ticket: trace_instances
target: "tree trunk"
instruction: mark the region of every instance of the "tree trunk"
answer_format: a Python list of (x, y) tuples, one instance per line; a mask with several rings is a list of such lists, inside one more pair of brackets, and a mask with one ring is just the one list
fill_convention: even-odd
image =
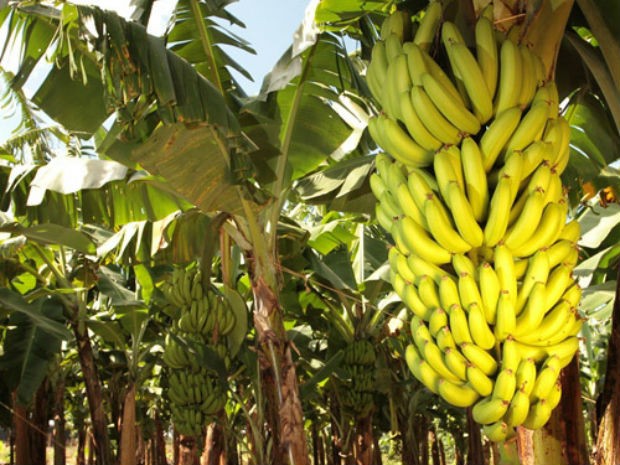
[(15, 465), (31, 465), (34, 463), (34, 459), (31, 455), (30, 437), (31, 437), (30, 427), (28, 423), (28, 410), (23, 406), (17, 403), (15, 393), (13, 393), (13, 420), (15, 432)]
[(136, 465), (137, 446), (136, 441), (135, 405), (135, 385), (132, 381), (128, 387), (124, 397), (121, 428), (120, 447), (120, 465)]
[(65, 424), (64, 406), (65, 384), (64, 379), (60, 379), (57, 384), (55, 390), (53, 416), (54, 422), (53, 437), (54, 465), (66, 465), (66, 447)]
[(153, 465), (167, 465), (166, 446), (163, 426), (158, 411), (156, 411), (154, 420), (155, 426), (155, 433), (153, 438), (155, 445), (155, 452), (153, 458)]
[(599, 422), (599, 427), (595, 450), (595, 465), (616, 465), (620, 463), (620, 267), (618, 268), (615, 300), (613, 310), (611, 331), (607, 353), (607, 365), (603, 390), (597, 400), (597, 406)]
[(313, 420), (311, 423), (311, 435), (312, 445), (313, 465), (319, 464), (319, 445), (320, 439), (318, 431), (317, 421)]
[(400, 436), (401, 448), (401, 458), (403, 465), (420, 465), (416, 434), (411, 427), (412, 424), (408, 412), (404, 409), (400, 407), (397, 411), (397, 419)]
[(111, 448), (107, 430), (107, 421), (103, 403), (101, 384), (89, 336), (87, 330), (78, 322), (71, 323), (77, 344), (79, 360), (86, 389), (86, 394), (90, 412), (92, 425), (92, 441), (98, 465), (115, 463)]
[(561, 372), (562, 397), (561, 402), (557, 408), (561, 412), (560, 417), (564, 433), (565, 448), (568, 465), (580, 465), (589, 463), (589, 456), (586, 438), (580, 380), (579, 360), (578, 357), (574, 357), (570, 364)]
[(194, 436), (187, 436), (181, 435), (179, 441), (179, 465), (200, 465), (200, 457), (199, 446), (198, 442)]
[(255, 275), (252, 284), (255, 304), (254, 323), (258, 336), (261, 377), (265, 391), (268, 412), (266, 418), (269, 423), (273, 442), (273, 463), (293, 465), (309, 465), (309, 459), (303, 422), (303, 412), (300, 399), (295, 366), (293, 362), (290, 344), (287, 338), (277, 295), (261, 275)]
[(383, 459), (381, 454), (380, 443), (379, 445), (379, 440), (378, 436), (373, 434), (373, 462), (372, 460), (373, 465), (383, 465)]
[(484, 463), (484, 453), (482, 445), (482, 441), (480, 425), (473, 420), (471, 408), (467, 408), (467, 412), (468, 448), (466, 465), (479, 465)]
[(77, 465), (86, 465), (85, 455), (86, 435), (86, 426), (82, 420), (78, 423), (76, 421), (77, 439), (76, 464)]
[(374, 456), (374, 443), (372, 419), (372, 413), (371, 415), (356, 419), (355, 430), (354, 428), (355, 438), (353, 446), (353, 452), (356, 465), (372, 465)]
[(179, 465), (180, 459), (180, 441), (181, 437), (176, 429), (177, 428), (174, 428), (173, 433), (173, 465)]
[(430, 427), (428, 433), (429, 441), (431, 450), (432, 464), (435, 465), (441, 465), (441, 461), (439, 451), (438, 440), (435, 429), (434, 427)]
[(31, 440), (31, 457), (33, 465), (39, 464), (46, 465), (46, 450), (48, 439), (48, 402), (48, 388), (49, 382), (47, 377), (40, 386), (35, 395), (30, 428)]
[[(201, 465), (226, 465), (227, 461), (225, 444), (226, 439), (222, 425), (216, 421), (208, 425), (205, 439), (204, 450), (200, 461)], [(220, 420), (222, 420), (222, 415), (220, 415)]]

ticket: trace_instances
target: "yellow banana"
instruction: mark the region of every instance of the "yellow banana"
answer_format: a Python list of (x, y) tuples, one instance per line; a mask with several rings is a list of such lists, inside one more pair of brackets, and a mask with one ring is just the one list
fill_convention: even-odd
[(441, 83), (443, 87), (453, 98), (457, 102), (462, 106), (466, 106), (465, 101), (458, 90), (453, 83), (450, 77), (445, 73), (440, 65), (425, 51), (422, 52), (427, 71), (432, 75)]
[(396, 223), (396, 226), (400, 228), (399, 234), (404, 245), (408, 248), (410, 252), (414, 253), (430, 263), (439, 264), (450, 263), (452, 256), (450, 252), (433, 240), (423, 228), (408, 216), (404, 216), (401, 220)]
[(535, 282), (528, 296), (524, 309), (519, 315), (516, 321), (516, 326), (514, 332), (514, 336), (518, 338), (521, 336), (529, 334), (537, 329), (544, 317), (546, 310), (545, 300), (546, 296), (546, 288), (544, 283), (540, 282)]
[(521, 110), (515, 106), (498, 113), (481, 137), (479, 144), (481, 152), (483, 156), (485, 171), (489, 172), (520, 122), (521, 118)]
[(482, 154), (476, 142), (471, 137), (467, 137), (462, 140), (461, 147), (461, 159), (467, 196), (475, 219), (481, 223), (486, 217), (489, 201), (487, 178), (484, 166)]
[(436, 337), (439, 330), (448, 325), (448, 316), (444, 309), (440, 307), (437, 307), (432, 310), (429, 321), (429, 325), (428, 325), (430, 332), (433, 337)]
[(538, 83), (537, 80), (537, 65), (535, 57), (528, 47), (525, 45), (518, 45), (521, 56), (522, 69), (521, 90), (518, 100), (518, 104), (523, 108), (527, 107), (534, 98), (537, 88)]
[(410, 90), (412, 86), (408, 68), (407, 57), (404, 53), (402, 53), (394, 58), (388, 67), (386, 84), (384, 85), (385, 100), (390, 102), (386, 111), (389, 116), (395, 119), (402, 120), (401, 107), (400, 102), (402, 95)]
[(526, 420), (530, 407), (530, 401), (528, 393), (520, 389), (516, 391), (511, 401), (506, 413), (505, 420), (506, 424), (510, 427), (515, 427), (521, 425)]
[(416, 281), (416, 276), (410, 269), (408, 265), (406, 256), (396, 247), (391, 247), (388, 252), (388, 257), (391, 268), (398, 274), (403, 277), (405, 281), (412, 283), (412, 282)]
[(397, 57), (403, 53), (402, 46), (402, 40), (397, 34), (391, 33), (384, 38), (381, 38), (384, 40), (388, 65)]
[(516, 372), (518, 368), (521, 361), (521, 354), (519, 353), (517, 344), (513, 337), (509, 336), (502, 344), (501, 351), (502, 357), (501, 364), (502, 370), (510, 370)]
[(424, 53), (417, 44), (409, 43), (407, 47), (404, 51), (407, 56), (407, 61), (410, 78), (414, 86), (422, 86), (422, 81), (421, 76), (425, 73), (429, 71), (424, 55)]
[(522, 180), (523, 156), (522, 151), (511, 151), (513, 150), (507, 152), (504, 165), (499, 172), (499, 179), (508, 178), (511, 185), (511, 206), (516, 197)]
[(461, 33), (457, 26), (452, 21), (444, 21), (441, 30), (441, 39), (445, 48), (456, 87), (463, 100), (466, 107), (471, 108), (471, 103), (459, 68), (457, 68), (456, 61), (453, 53), (452, 52), (451, 44), (457, 43), (464, 44), (465, 42)]
[(408, 13), (402, 10), (396, 10), (389, 15), (383, 22), (381, 26), (380, 33), (381, 38), (384, 39), (393, 34), (397, 36), (401, 42), (409, 40), (411, 33), (411, 20)]
[(420, 22), (418, 29), (417, 29), (412, 42), (424, 50), (428, 50), (433, 44), (441, 22), (442, 16), (442, 7), (440, 1), (431, 1), (428, 5)]
[(424, 211), (426, 216), (430, 231), (437, 242), (443, 247), (452, 253), (463, 253), (468, 251), (473, 247), (464, 240), (454, 228), (446, 217), (444, 208), (439, 199), (434, 195), (427, 198)]
[(464, 254), (454, 254), (452, 257), (452, 265), (457, 275), (464, 273), (476, 276), (476, 266), (468, 256)]
[[(524, 178), (528, 176), (543, 163), (547, 164), (551, 168), (550, 160), (552, 156), (552, 148), (551, 144), (541, 140), (532, 143), (527, 147), (523, 151), (524, 162), (523, 167), (523, 176)], [(545, 190), (548, 183), (548, 181), (545, 186)]]
[(391, 231), (392, 226), (395, 220), (388, 214), (383, 206), (378, 202), (375, 207), (375, 217), (382, 228), (383, 228), (387, 231)]
[(492, 396), (503, 400), (508, 402), (512, 399), (515, 393), (516, 385), (516, 379), (515, 372), (510, 369), (502, 369), (498, 374), (496, 378)]
[(571, 308), (577, 308), (581, 300), (582, 294), (582, 290), (578, 283), (576, 283), (569, 287), (563, 295), (562, 299), (567, 301), (570, 304)]
[(500, 442), (506, 440), (510, 431), (507, 424), (503, 421), (500, 421), (484, 426), (483, 425), (482, 430), (489, 440), (495, 442)]
[(413, 344), (409, 344), (406, 349), (405, 354), (405, 360), (408, 367), (414, 376), (432, 392), (436, 394), (438, 393), (438, 386), (440, 379), (439, 374), (422, 358)]
[(424, 125), (417, 113), (410, 98), (409, 91), (400, 95), (400, 110), (401, 118), (406, 127), (408, 132), (415, 142), (425, 149), (431, 151), (436, 151), (442, 146), (442, 142), (434, 136)]
[(475, 115), (481, 123), (486, 123), (493, 115), (493, 104), (492, 97), (486, 85), (484, 75), (475, 58), (467, 46), (463, 43), (450, 43), (447, 47), (451, 63), (456, 67), (472, 105)]
[(493, 25), (492, 20), (484, 16), (480, 16), (476, 22), (475, 29), (476, 57), (479, 66), (481, 70), (490, 96), (493, 98), (496, 90), (499, 72), (499, 65), (498, 48)]
[(514, 258), (510, 250), (502, 244), (495, 247), (493, 255), (495, 271), (498, 277), (500, 285), (500, 289), (508, 293), (508, 297), (513, 304), (516, 305), (517, 297), (517, 280), (515, 268)]
[(579, 222), (576, 220), (572, 220), (565, 224), (557, 239), (560, 240), (567, 240), (575, 244), (578, 242), (581, 236), (581, 228)]
[(555, 409), (555, 408), (559, 403), (561, 399), (562, 390), (561, 386), (561, 382), (558, 380), (552, 389), (548, 396), (546, 400), (548, 403), (551, 410)]
[[(496, 373), (498, 366), (497, 362), (493, 356), (487, 351), (479, 347), (475, 344), (471, 342), (460, 343), (460, 349), (462, 353), (469, 362), (479, 368), (483, 374), (490, 376)], [(453, 329), (452, 328), (454, 334), (454, 327)]]
[(469, 383), (478, 394), (483, 397), (489, 396), (492, 392), (493, 388), (493, 381), (486, 375), (483, 372), (480, 368), (472, 364), (467, 367), (467, 378)]
[(385, 192), (387, 188), (382, 178), (376, 173), (372, 173), (369, 179), (369, 183), (371, 188), (371, 190), (376, 198), (379, 199), (384, 192)]
[(400, 207), (392, 196), (390, 191), (386, 190), (379, 199), (380, 204), (389, 217), (393, 219), (397, 219), (403, 215), (403, 213)]
[(393, 195), (400, 207), (400, 210), (409, 218), (413, 221), (421, 228), (425, 231), (428, 227), (425, 218), (422, 214), (421, 210), (419, 210), (410, 192), (406, 183), (402, 183), (397, 186)]
[[(560, 361), (564, 361), (568, 363), (577, 351), (579, 348), (579, 338), (575, 336), (568, 338), (561, 342), (544, 348), (544, 349), (549, 356), (557, 356)], [(565, 363), (560, 363), (561, 369)]]
[(428, 166), (433, 161), (433, 153), (425, 149), (419, 145), (400, 127), (398, 123), (385, 115), (382, 115), (377, 118), (378, 131), (380, 139), (378, 143), (395, 158), (402, 163), (409, 166), (418, 167)]
[(484, 230), (484, 244), (488, 247), (493, 247), (502, 239), (507, 229), (510, 212), (512, 205), (512, 183), (509, 177), (501, 177), (496, 187), (490, 202), (489, 213)]
[(514, 335), (516, 327), (516, 316), (513, 302), (508, 291), (502, 290), (498, 301), (496, 319), (494, 330), (495, 335), (498, 341), (503, 341), (510, 335)]
[(457, 285), (452, 276), (445, 276), (440, 280), (439, 285), (439, 293), (440, 303), (443, 309), (450, 309), (453, 305), (460, 305), (460, 300)]
[(432, 309), (427, 308), (425, 304), (422, 301), (414, 285), (407, 283), (400, 275), (396, 274), (391, 278), (392, 285), (395, 291), (399, 296), (403, 302), (414, 314), (427, 321), (430, 316), (430, 312)]
[(530, 193), (524, 205), (521, 213), (514, 224), (508, 229), (504, 238), (504, 244), (512, 250), (519, 248), (537, 232), (537, 227), (540, 221), (545, 205), (545, 195), (543, 191), (537, 190)]
[(435, 283), (431, 277), (427, 275), (424, 275), (420, 277), (419, 276), (417, 285), (418, 289), (418, 294), (420, 298), (424, 304), (428, 309), (432, 309), (440, 307), (440, 302)]
[(529, 258), (528, 262), (527, 270), (523, 279), (522, 280), (522, 284), (518, 292), (516, 306), (516, 314), (519, 315), (523, 309), (530, 294), (536, 282), (546, 283), (550, 270), (550, 265), (548, 257), (548, 252), (545, 250), (540, 250)]
[(458, 128), (451, 123), (442, 115), (426, 92), (423, 87), (418, 86), (414, 86), (411, 91), (411, 99), (416, 112), (422, 121), (424, 125), (433, 136), (440, 140), (443, 144), (454, 145), (459, 143), (462, 137), (461, 133)]
[(471, 336), (476, 345), (486, 350), (489, 350), (494, 347), (496, 341), (493, 333), (488, 325), (483, 311), (480, 305), (475, 302), (469, 305), (468, 320)]
[(411, 320), (410, 325), (410, 329), (413, 340), (417, 348), (419, 353), (422, 354), (422, 349), (426, 343), (426, 342), (431, 340), (432, 336), (427, 326), (424, 321), (420, 318), (414, 315)]
[[(456, 349), (456, 343), (448, 326), (445, 326), (439, 330), (436, 335), (436, 342), (439, 348), (444, 351), (448, 348)], [(452, 367), (449, 367), (451, 370), (452, 372)]]
[(438, 266), (428, 262), (420, 257), (414, 255), (410, 255), (407, 259), (409, 267), (414, 274), (419, 277), (424, 275), (428, 275), (435, 283), (439, 284), (442, 277), (449, 274)]
[(534, 386), (536, 379), (537, 372), (536, 368), (536, 364), (532, 358), (525, 358), (520, 361), (517, 369), (515, 374), (516, 378), (516, 386), (518, 390), (522, 390), (524, 392), (529, 396)]
[(431, 341), (427, 341), (420, 352), (424, 358), (440, 376), (442, 379), (456, 383), (460, 383), (460, 379), (446, 366), (442, 356), (442, 352), (436, 344)]
[(451, 332), (457, 344), (470, 343), (472, 342), (472, 340), (468, 325), (467, 317), (464, 311), (460, 305), (454, 305), (448, 309)]
[(487, 397), (477, 402), (473, 407), (472, 412), (473, 419), (478, 423), (483, 425), (496, 422), (502, 418), (507, 412), (510, 402), (497, 398), (491, 397)]
[(434, 189), (428, 181), (425, 172), (420, 169), (413, 169), (409, 172), (408, 181), (408, 188), (416, 204), (421, 211), (424, 211), (424, 208), (427, 198), (434, 195)]
[(446, 200), (452, 213), (453, 218), (457, 229), (463, 239), (470, 245), (475, 248), (481, 246), (484, 240), (484, 232), (476, 220), (472, 208), (461, 187), (460, 188), (456, 181), (449, 183), (447, 187), (447, 195)]
[(564, 199), (564, 193), (561, 179), (557, 171), (552, 167), (552, 174), (549, 180), (549, 184), (546, 191), (545, 202), (547, 203), (554, 202), (558, 202)]
[(534, 103), (522, 118), (519, 124), (506, 146), (506, 150), (522, 150), (535, 141), (540, 140), (547, 120), (548, 112), (548, 103), (544, 101), (539, 101)]
[(453, 166), (451, 151), (448, 147), (444, 147), (437, 152), (436, 153), (433, 162), (433, 171), (442, 197), (447, 203), (448, 195), (447, 189), (450, 182), (454, 182), (458, 184), (457, 172), (454, 165)]
[(490, 263), (486, 262), (483, 262), (478, 269), (480, 294), (483, 305), (482, 305), (487, 323), (491, 324), (495, 324), (496, 312), (500, 291), (500, 283), (498, 277)]
[(574, 311), (566, 300), (562, 300), (552, 308), (545, 316), (539, 325), (533, 333), (521, 335), (519, 338), (520, 341), (533, 345), (553, 345), (554, 342), (560, 342), (555, 340), (554, 336), (561, 334), (562, 329), (566, 328), (571, 326), (575, 319)]
[(549, 267), (554, 268), (561, 263), (572, 263), (574, 255), (579, 253), (579, 250), (573, 242), (565, 239), (560, 239), (547, 249), (547, 253), (549, 262)]
[(468, 310), (471, 304), (474, 303), (480, 307), (482, 305), (482, 301), (478, 285), (473, 275), (466, 273), (460, 273), (458, 279), (458, 287), (461, 304), (462, 307)]
[(446, 347), (444, 350), (444, 361), (446, 365), (455, 375), (463, 381), (467, 381), (467, 370), (468, 362), (466, 358), (460, 353), (458, 349), (450, 347)]
[(546, 293), (544, 306), (546, 311), (557, 303), (568, 288), (574, 284), (574, 281), (572, 277), (572, 266), (561, 264), (553, 269), (549, 276), (546, 288)]
[(430, 99), (443, 116), (454, 126), (464, 133), (469, 134), (477, 134), (481, 127), (479, 119), (465, 107), (453, 99), (451, 95), (435, 77), (429, 73), (425, 73), (421, 77), (422, 86)]
[(523, 244), (512, 250), (514, 257), (523, 257), (531, 255), (538, 250), (552, 245), (561, 234), (562, 227), (565, 222), (567, 211), (566, 203), (562, 202), (560, 203), (548, 203), (545, 207), (540, 221), (536, 233)]
[(539, 372), (529, 397), (533, 400), (546, 399), (549, 395), (559, 377), (559, 370), (554, 367), (548, 366), (544, 366)]
[(449, 403), (455, 406), (464, 408), (473, 405), (479, 398), (478, 392), (469, 384), (458, 384), (441, 378), (438, 383), (438, 391), (440, 396)]
[(506, 40), (501, 44), (500, 55), (500, 70), (498, 87), (495, 99), (495, 111), (497, 115), (503, 111), (519, 104), (519, 98), (521, 94), (522, 68), (522, 58), (517, 45), (510, 40)]

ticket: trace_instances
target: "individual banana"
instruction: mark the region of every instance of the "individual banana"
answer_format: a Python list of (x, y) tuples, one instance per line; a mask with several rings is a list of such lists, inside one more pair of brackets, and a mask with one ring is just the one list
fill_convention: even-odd
[(471, 205), (466, 197), (464, 192), (457, 182), (454, 181), (447, 184), (447, 196), (446, 200), (448, 204), (457, 229), (463, 239), (470, 245), (475, 248), (480, 247), (484, 240), (484, 232), (477, 222)]
[(494, 247), (503, 238), (507, 228), (510, 212), (512, 205), (512, 183), (509, 177), (501, 177), (496, 187), (490, 202), (489, 212), (486, 224), (484, 230), (484, 244), (488, 247)]
[(493, 356), (487, 351), (470, 342), (462, 342), (459, 346), (462, 353), (469, 362), (479, 368), (484, 375), (491, 376), (497, 372), (498, 366), (497, 362)]
[(418, 28), (413, 38), (413, 43), (424, 50), (428, 50), (433, 44), (441, 22), (442, 16), (442, 7), (441, 2), (433, 0), (428, 5), (421, 20)]
[(469, 328), (466, 314), (460, 305), (453, 305), (448, 310), (449, 314), (450, 326), (453, 336), (457, 344), (470, 343), (472, 342), (471, 334)]
[(522, 58), (518, 46), (510, 40), (506, 40), (501, 44), (500, 55), (500, 72), (497, 93), (495, 97), (495, 113), (498, 114), (505, 110), (519, 105), (519, 98), (521, 94), (522, 66)]
[(520, 361), (517, 369), (515, 374), (516, 378), (516, 388), (524, 392), (529, 396), (534, 386), (536, 379), (537, 372), (536, 367), (535, 361), (531, 358), (525, 358)]
[(448, 315), (443, 308), (439, 307), (433, 309), (429, 321), (429, 329), (432, 336), (436, 338), (438, 332), (449, 323), (448, 319)]
[(536, 234), (532, 235), (525, 243), (511, 251), (515, 257), (523, 257), (530, 256), (538, 250), (552, 245), (558, 238), (562, 230), (562, 227), (565, 222), (567, 211), (566, 203), (562, 202), (560, 203), (550, 203), (545, 206), (542, 216), (537, 229)]
[(460, 299), (456, 282), (452, 276), (444, 276), (440, 281), (438, 286), (439, 288), (439, 296), (441, 307), (444, 309), (450, 309), (454, 305), (460, 305)]
[(404, 129), (400, 127), (396, 121), (384, 115), (380, 115), (376, 120), (379, 138), (378, 143), (395, 158), (402, 163), (409, 166), (418, 167), (428, 166), (432, 161), (433, 157), (433, 153), (425, 149), (415, 142)]
[(449, 403), (455, 406), (464, 408), (473, 405), (479, 398), (479, 393), (473, 386), (468, 383), (462, 384), (458, 384), (445, 379), (439, 379), (438, 384), (438, 391), (440, 396)]
[(480, 396), (484, 397), (488, 396), (492, 393), (494, 384), (492, 380), (477, 366), (473, 364), (469, 364), (467, 368), (467, 377), (468, 381), (471, 386)]
[(435, 106), (446, 119), (462, 133), (475, 135), (479, 132), (481, 127), (480, 122), (477, 117), (457, 101), (454, 100), (450, 94), (436, 78), (431, 73), (426, 73), (421, 76), (422, 85), (426, 93)]
[(481, 71), (490, 96), (494, 97), (497, 87), (499, 71), (499, 63), (498, 48), (493, 25), (492, 20), (484, 16), (480, 16), (476, 22), (475, 29), (476, 58)]
[(494, 398), (498, 398), (508, 402), (511, 400), (515, 393), (516, 385), (516, 379), (515, 372), (508, 368), (499, 371), (497, 376), (495, 382), (492, 395)]
[(482, 430), (484, 433), (491, 441), (498, 442), (504, 441), (508, 436), (510, 431), (508, 426), (505, 422), (500, 420), (498, 422), (483, 426)]
[(443, 359), (442, 352), (436, 344), (429, 340), (423, 346), (420, 352), (423, 357), (433, 368), (439, 375), (441, 379), (455, 383), (460, 383), (460, 379), (453, 373), (445, 363)]
[(528, 414), (523, 424), (524, 427), (533, 430), (539, 429), (547, 423), (551, 415), (552, 410), (548, 402), (544, 399), (539, 399), (531, 404)]
[(516, 221), (508, 230), (503, 240), (505, 245), (512, 250), (517, 249), (529, 240), (533, 235), (537, 234), (537, 227), (541, 219), (545, 204), (545, 193), (540, 190), (536, 190), (528, 196), (521, 213)]
[(515, 106), (498, 113), (483, 134), (480, 140), (479, 145), (483, 158), (485, 171), (488, 173), (495, 163), (505, 146), (520, 123), (522, 112), (517, 106)]
[(515, 310), (516, 314), (519, 315), (523, 309), (536, 283), (546, 283), (550, 272), (551, 267), (550, 265), (548, 251), (543, 249), (538, 251), (531, 257), (527, 260), (527, 268), (518, 292)]
[(495, 326), (493, 330), (498, 341), (503, 341), (510, 335), (514, 335), (516, 327), (516, 316), (512, 299), (509, 292), (505, 290), (502, 290), (498, 301)]
[(526, 108), (534, 99), (537, 90), (538, 84), (537, 68), (538, 68), (537, 58), (526, 45), (522, 44), (518, 46), (521, 57), (522, 70), (521, 91), (518, 100), (519, 107)]
[(452, 258), (452, 265), (457, 275), (464, 274), (468, 274), (472, 276), (476, 276), (476, 267), (472, 260), (468, 256), (464, 254), (454, 254)]
[(490, 329), (486, 320), (485, 315), (481, 307), (478, 303), (474, 302), (469, 305), (468, 320), (470, 332), (472, 338), (475, 344), (482, 348), (482, 349), (489, 350), (494, 347), (496, 340), (492, 330)]
[(438, 386), (441, 379), (438, 373), (430, 365), (430, 364), (423, 359), (416, 348), (413, 344), (409, 344), (406, 348), (405, 353), (405, 360), (409, 369), (416, 378), (432, 392), (436, 394), (438, 393)]
[(526, 419), (528, 415), (530, 407), (530, 401), (529, 394), (520, 388), (515, 393), (511, 400), (505, 415), (505, 421), (508, 427), (515, 427), (521, 425)]
[(439, 244), (432, 238), (428, 234), (422, 227), (408, 216), (404, 216), (400, 221), (396, 222), (395, 227), (398, 228), (400, 238), (407, 249), (410, 253), (414, 253), (430, 263), (437, 264), (442, 264), (449, 263), (452, 257), (451, 253)]
[(461, 159), (467, 196), (474, 217), (476, 221), (481, 222), (486, 218), (489, 201), (488, 186), (482, 153), (476, 142), (471, 137), (467, 137), (462, 140), (461, 147)]
[(485, 261), (479, 267), (478, 271), (480, 292), (483, 305), (482, 305), (487, 323), (495, 325), (497, 305), (499, 298), (501, 288), (499, 279), (491, 264)]
[(400, 112), (401, 118), (406, 127), (409, 134), (414, 140), (418, 144), (424, 149), (431, 151), (436, 151), (442, 146), (442, 142), (433, 135), (426, 127), (420, 118), (410, 98), (409, 92), (400, 95)]
[(514, 372), (518, 370), (519, 365), (521, 361), (521, 354), (519, 353), (518, 346), (516, 342), (512, 336), (508, 336), (501, 346), (501, 366), (502, 370), (510, 370)]
[(540, 139), (547, 121), (548, 111), (548, 103), (544, 101), (536, 101), (523, 116), (519, 124), (506, 145), (506, 150), (522, 150), (532, 143)]
[(467, 381), (467, 367), (469, 363), (467, 360), (460, 352), (457, 348), (448, 347), (444, 349), (444, 361), (446, 365), (455, 375), (463, 381)]
[(490, 396), (477, 402), (472, 409), (472, 415), (474, 420), (478, 423), (484, 425), (494, 423), (500, 420), (506, 413), (511, 403), (502, 399)]
[(445, 214), (445, 209), (438, 198), (433, 195), (427, 198), (425, 205), (424, 210), (431, 233), (437, 242), (443, 247), (452, 253), (461, 253), (469, 251), (472, 247), (468, 242), (466, 242), (454, 228)]
[(442, 115), (426, 92), (422, 86), (413, 86), (410, 96), (416, 112), (429, 132), (444, 144), (453, 145), (458, 144), (462, 138), (462, 135), (458, 128)]
[(451, 63), (456, 67), (466, 90), (476, 116), (481, 123), (485, 123), (493, 116), (493, 104), (492, 97), (486, 84), (484, 75), (475, 58), (468, 48), (464, 43), (450, 42), (447, 47)]

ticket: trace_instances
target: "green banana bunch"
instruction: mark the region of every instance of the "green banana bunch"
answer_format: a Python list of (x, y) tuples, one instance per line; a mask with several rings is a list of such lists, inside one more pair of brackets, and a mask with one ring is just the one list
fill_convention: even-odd
[[(481, 10), (473, 31), (463, 32), (445, 16), (440, 2), (432, 1), (414, 32), (402, 10), (387, 18), (373, 50), (366, 74), (370, 90), (383, 112), (369, 121), (369, 134), (383, 151), (376, 156), (376, 170), (370, 178), (371, 189), (377, 200), (377, 222), (393, 236), (394, 244), (389, 251), (390, 280), (397, 295), (411, 311), (411, 340), (403, 355), (412, 373), (425, 387), (455, 406), (469, 407), (491, 441), (502, 441), (512, 435), (516, 426), (537, 429), (546, 423), (562, 392), (557, 380), (561, 369), (571, 361), (580, 345), (577, 337), (584, 320), (578, 310), (582, 291), (571, 275), (579, 257), (579, 224), (574, 220), (567, 223), (568, 203), (560, 177), (568, 162), (570, 126), (559, 113), (556, 83), (547, 78), (542, 61), (531, 49), (517, 42), (518, 34), (501, 34), (494, 30), (492, 6)], [(361, 356), (351, 345), (345, 353), (345, 362), (362, 367)], [(362, 370), (350, 369), (351, 378), (361, 376)], [(464, 37), (473, 37), (473, 43), (466, 44)]]
[(357, 416), (363, 416), (368, 414), (374, 407), (373, 394), (375, 390), (375, 372), (374, 367), (376, 359), (375, 347), (368, 339), (356, 339), (344, 349), (343, 354), (342, 378), (338, 384), (341, 401), (347, 412)]

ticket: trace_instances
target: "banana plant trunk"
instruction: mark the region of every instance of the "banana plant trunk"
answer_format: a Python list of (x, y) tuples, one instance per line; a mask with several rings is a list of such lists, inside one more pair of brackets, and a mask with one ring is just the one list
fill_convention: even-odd
[(78, 322), (74, 321), (71, 324), (77, 344), (79, 360), (86, 389), (86, 394), (91, 417), (94, 452), (98, 464), (113, 464), (114, 460), (107, 430), (107, 421), (103, 403), (102, 389), (98, 372), (97, 366), (95, 362), (92, 346), (88, 332), (84, 326)]
[(55, 385), (53, 418), (54, 420), (53, 439), (54, 465), (66, 465), (66, 451), (65, 414), (64, 407), (65, 385), (64, 379), (62, 379)]
[(28, 422), (28, 412), (27, 408), (21, 405), (16, 402), (17, 395), (14, 392), (13, 397), (13, 422), (15, 434), (15, 443), (14, 447), (15, 455), (15, 465), (30, 465), (34, 463), (34, 460), (32, 456), (30, 436), (31, 438), (31, 429)]
[(374, 457), (374, 443), (372, 417), (372, 413), (368, 415), (357, 419), (355, 427), (355, 438), (353, 446), (353, 451), (356, 465), (372, 465)]
[(267, 410), (266, 415), (273, 441), (273, 452), (272, 463), (294, 465), (309, 465), (309, 459), (303, 422), (303, 415), (295, 366), (293, 362), (290, 342), (288, 340), (283, 323), (282, 312), (276, 290), (272, 289), (260, 273), (255, 273), (252, 284), (255, 305), (254, 312), (254, 323), (258, 337), (261, 376), (267, 401)]
[[(201, 459), (201, 465), (226, 465), (227, 461), (226, 450), (225, 446), (226, 442), (226, 438), (223, 427), (220, 423), (214, 422), (208, 425), (205, 440), (204, 450)], [(220, 422), (222, 419), (222, 415), (220, 415)]]
[(196, 437), (192, 436), (188, 436), (180, 435), (179, 442), (179, 446), (178, 465), (200, 465), (200, 458), (199, 443)]
[(135, 465), (137, 453), (135, 411), (135, 396), (136, 392), (135, 385), (132, 381), (128, 387), (124, 398), (122, 418), (120, 444), (120, 465)]
[(603, 389), (597, 401), (598, 418), (600, 418), (596, 444), (595, 465), (615, 465), (620, 463), (620, 268), (619, 266), (616, 288), (616, 292), (612, 318), (612, 325), (607, 354), (607, 365)]

